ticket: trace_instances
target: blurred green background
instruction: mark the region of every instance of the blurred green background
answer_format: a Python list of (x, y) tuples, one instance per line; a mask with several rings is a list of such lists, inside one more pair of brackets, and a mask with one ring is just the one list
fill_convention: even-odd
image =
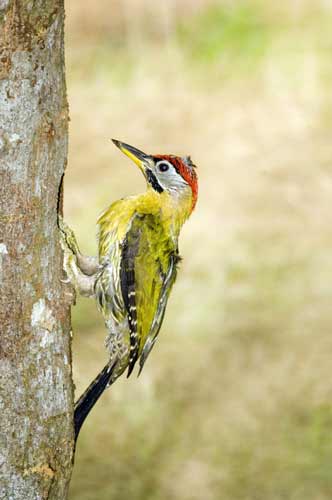
[[(264, 1), (152, 0), (71, 0), (67, 3), (66, 58), (71, 121), (69, 163), (66, 175), (65, 214), (86, 253), (96, 254), (95, 222), (100, 212), (114, 200), (145, 189), (140, 171), (110, 143), (112, 136), (152, 153), (190, 154), (198, 167), (200, 189), (198, 206), (181, 234), (180, 250), (184, 259), (169, 305), (159, 340), (140, 378), (120, 379), (97, 404), (79, 436), (70, 500), (326, 500), (332, 498), (332, 388), (331, 365), (332, 339), (331, 291), (332, 255), (331, 248), (332, 6), (329, 0)], [(77, 397), (105, 364), (106, 354), (103, 344), (106, 330), (92, 300), (79, 299), (73, 312), (74, 344), (74, 375)]]

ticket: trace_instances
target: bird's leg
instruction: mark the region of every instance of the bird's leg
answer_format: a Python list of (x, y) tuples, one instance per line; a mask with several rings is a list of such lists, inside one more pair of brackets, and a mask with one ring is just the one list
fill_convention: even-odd
[(88, 276), (83, 273), (77, 263), (76, 257), (68, 248), (63, 246), (64, 254), (64, 269), (69, 279), (65, 282), (70, 282), (74, 287), (77, 292), (81, 295), (88, 297), (93, 297), (94, 293), (95, 275)]
[(95, 274), (99, 269), (99, 265), (98, 258), (93, 256), (86, 256), (81, 253), (75, 236), (74, 232), (63, 219), (60, 215), (59, 218), (59, 227), (61, 231), (64, 241), (73, 254), (77, 257), (77, 263), (81, 271), (85, 274), (89, 276)]
[(81, 255), (74, 233), (70, 227), (59, 216), (60, 239), (61, 245), (64, 252), (64, 269), (66, 272), (68, 277), (68, 281), (71, 282), (77, 292), (84, 296), (90, 297), (94, 295), (94, 289), (95, 281), (99, 268), (98, 260), (94, 257)]

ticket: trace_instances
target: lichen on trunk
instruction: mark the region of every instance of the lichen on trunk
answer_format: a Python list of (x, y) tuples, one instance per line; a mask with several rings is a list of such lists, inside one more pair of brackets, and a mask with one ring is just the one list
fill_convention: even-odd
[(68, 114), (64, 70), (63, 26), (64, 22), (64, 6), (62, 0), (0, 0), (0, 283), (1, 287), (0, 308), (0, 499), (66, 499), (72, 467), (73, 449), (73, 387), (71, 369), (70, 323), (70, 306), (73, 298), (62, 281), (62, 254), (58, 239), (57, 216), (61, 186), (67, 155)]

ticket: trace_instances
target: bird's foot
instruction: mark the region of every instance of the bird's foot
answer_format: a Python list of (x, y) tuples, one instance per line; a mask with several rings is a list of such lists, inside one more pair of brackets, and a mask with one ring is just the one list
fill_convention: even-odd
[(64, 220), (62, 216), (58, 215), (58, 225), (60, 230), (61, 236), (61, 244), (64, 251), (66, 246), (73, 254), (77, 255), (80, 253), (77, 241), (74, 232)]

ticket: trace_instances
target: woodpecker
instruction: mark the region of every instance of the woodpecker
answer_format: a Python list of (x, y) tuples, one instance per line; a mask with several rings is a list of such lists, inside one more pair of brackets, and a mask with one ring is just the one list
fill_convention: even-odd
[(103, 316), (108, 333), (105, 343), (109, 354), (109, 361), (75, 404), (75, 439), (88, 414), (106, 387), (114, 383), (116, 379), (126, 371), (129, 377), (138, 361), (140, 373), (155, 343), (162, 324), (169, 295), (176, 278), (179, 260), (178, 241), (181, 228), (192, 212), (196, 204), (198, 192), (198, 183), (195, 167), (189, 156), (182, 157), (171, 155), (149, 155), (125, 143), (113, 139), (113, 143), (138, 166), (145, 178), (148, 188), (143, 194), (127, 197), (114, 202), (102, 214), (97, 221), (98, 233), (99, 254), (97, 258), (82, 255), (73, 232), (61, 218), (59, 222), (62, 244), (64, 251), (64, 267), (69, 280), (80, 294), (94, 297)]

